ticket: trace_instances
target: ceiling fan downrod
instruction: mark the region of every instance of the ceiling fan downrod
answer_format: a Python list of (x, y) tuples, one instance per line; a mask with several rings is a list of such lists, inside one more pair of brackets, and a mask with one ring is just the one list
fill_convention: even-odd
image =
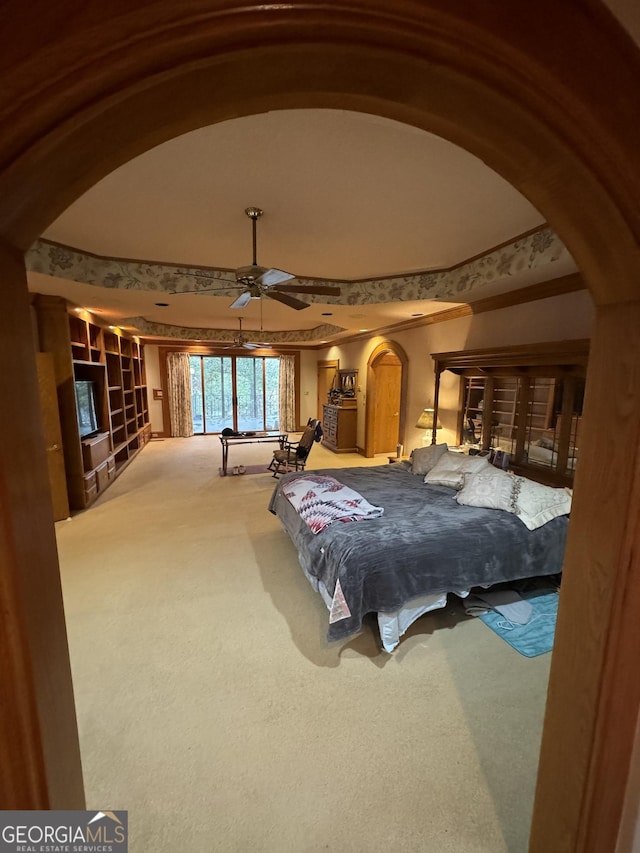
[(252, 265), (257, 267), (257, 221), (263, 214), (263, 210), (254, 206), (245, 208), (245, 213), (252, 221), (253, 249), (253, 258)]

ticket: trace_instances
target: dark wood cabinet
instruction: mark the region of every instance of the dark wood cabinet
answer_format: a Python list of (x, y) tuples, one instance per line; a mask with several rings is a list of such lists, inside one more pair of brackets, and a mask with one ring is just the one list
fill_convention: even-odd
[(323, 407), (323, 444), (331, 450), (338, 453), (343, 452), (355, 452), (357, 448), (357, 410), (354, 406), (346, 408), (341, 406), (326, 404)]
[(82, 439), (82, 451), (85, 470), (97, 469), (99, 465), (107, 460), (111, 452), (111, 447), (110, 436), (108, 432), (104, 432), (90, 438)]

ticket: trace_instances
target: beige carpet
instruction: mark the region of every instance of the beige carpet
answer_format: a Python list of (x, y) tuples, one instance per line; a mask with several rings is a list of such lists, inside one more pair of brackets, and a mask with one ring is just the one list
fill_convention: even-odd
[[(465, 617), (456, 603), (414, 624), (393, 656), (381, 651), (373, 628), (341, 646), (326, 643), (327, 611), (300, 571), (292, 544), (266, 507), (275, 481), (269, 474), (219, 477), (220, 446), (216, 437), (153, 441), (92, 508), (57, 526), (88, 808), (128, 809), (132, 853), (199, 851), (306, 853), (325, 851), (459, 853), (526, 852), (550, 655), (524, 659), (477, 620)], [(313, 447), (310, 468), (383, 463)], [(230, 463), (256, 464), (271, 457), (269, 444), (232, 448)]]

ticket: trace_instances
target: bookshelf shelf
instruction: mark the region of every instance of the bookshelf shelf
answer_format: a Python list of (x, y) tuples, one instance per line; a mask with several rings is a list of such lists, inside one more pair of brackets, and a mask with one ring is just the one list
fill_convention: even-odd
[[(142, 346), (124, 333), (118, 333), (104, 325), (88, 312), (76, 308), (62, 298), (36, 294), (33, 301), (37, 320), (40, 349), (52, 353), (54, 358), (69, 505), (72, 510), (84, 510), (111, 484), (120, 472), (148, 442), (151, 432), (148, 410), (147, 389), (144, 383), (144, 360)], [(74, 388), (78, 380), (90, 383), (98, 429), (86, 437), (81, 437)], [(135, 394), (133, 388), (134, 374), (136, 382)]]

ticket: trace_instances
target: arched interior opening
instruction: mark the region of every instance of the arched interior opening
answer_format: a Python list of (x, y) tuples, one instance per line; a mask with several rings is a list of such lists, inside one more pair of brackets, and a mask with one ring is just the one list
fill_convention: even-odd
[[(388, 340), (376, 346), (369, 357), (367, 367), (367, 401), (365, 428), (365, 455), (369, 457), (374, 456), (378, 453), (394, 453), (398, 443), (402, 444), (405, 431), (408, 358), (402, 347), (394, 341)], [(378, 424), (384, 424), (384, 430), (380, 430)]]
[[(26, 11), (17, 13), (6, 29), (5, 86), (0, 105), (6, 131), (0, 147), (0, 276), (6, 301), (0, 332), (3, 361), (16, 367), (3, 372), (2, 395), (22, 417), (3, 412), (2, 484), (6, 502), (2, 555), (7, 567), (2, 606), (10, 616), (3, 628), (4, 681), (16, 699), (1, 732), (12, 802), (31, 808), (78, 805), (83, 796), (54, 539), (49, 511), (22, 252), (73, 199), (116, 166), (156, 144), (188, 130), (231, 117), (280, 108), (329, 106), (381, 114), (437, 133), (476, 154), (520, 190), (546, 216), (575, 257), (598, 307), (585, 404), (584, 466), (579, 470), (552, 673), (532, 840), (533, 850), (569, 848), (588, 836), (595, 850), (601, 837), (610, 845), (621, 816), (640, 695), (631, 673), (635, 639), (631, 626), (640, 624), (640, 591), (634, 577), (638, 495), (637, 458), (640, 388), (638, 343), (640, 260), (636, 121), (640, 97), (631, 82), (638, 77), (638, 55), (601, 6), (567, 9), (545, 0), (527, 27), (504, 17), (502, 4), (464, 4), (453, 13), (437, 2), (389, 10), (385, 2), (322, 5), (242, 7), (239, 3), (184, 13), (162, 0), (132, 10), (94, 11), (71, 22), (49, 9), (49, 26), (32, 32)], [(606, 428), (616, 418), (615, 438)]]

